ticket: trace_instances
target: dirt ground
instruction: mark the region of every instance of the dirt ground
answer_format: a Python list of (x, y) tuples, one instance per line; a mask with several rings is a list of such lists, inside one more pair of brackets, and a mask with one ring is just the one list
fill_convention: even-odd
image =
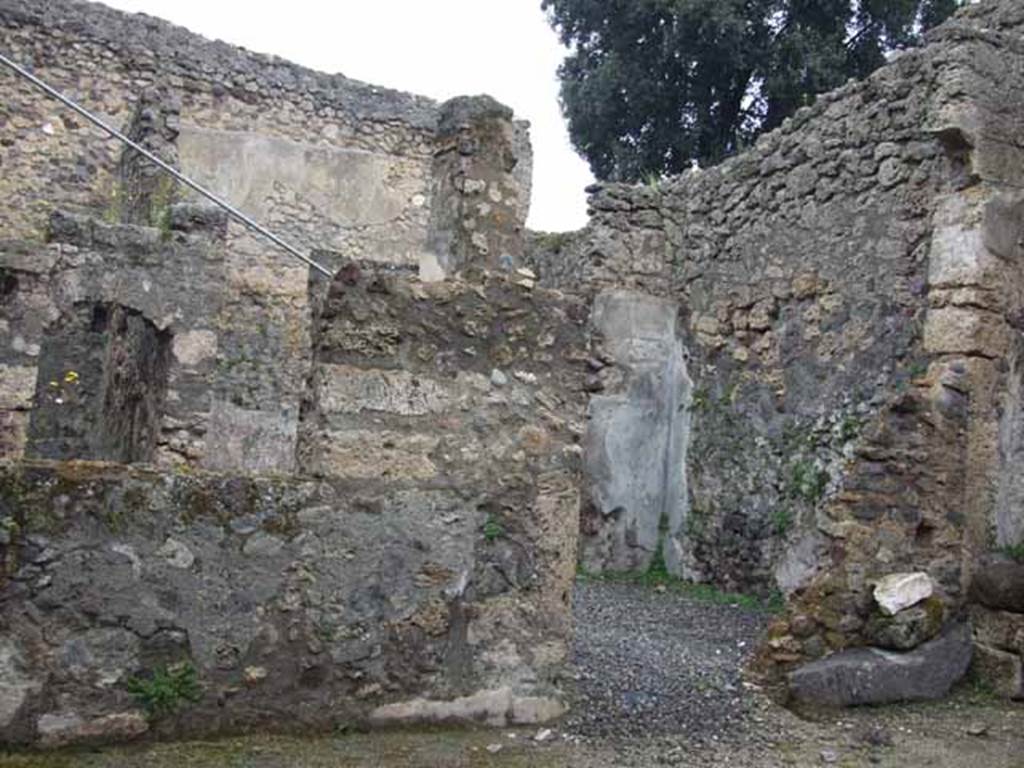
[(147, 745), (46, 754), (0, 754), (0, 768), (525, 768), (646, 768), (650, 766), (693, 766), (697, 768), (808, 768), (815, 766), (906, 768), (1024, 768), (1024, 703), (1001, 702), (965, 683), (944, 702), (795, 715), (771, 701), (741, 677), (740, 670), (769, 617), (753, 606), (693, 599), (685, 594), (629, 584), (579, 584), (576, 595), (577, 633), (572, 663), (576, 700), (572, 713), (562, 722), (543, 729), (516, 730), (462, 729), (406, 730), (310, 737), (257, 736), (208, 742)]
[(761, 717), (763, 729), (744, 741), (694, 749), (673, 737), (627, 741), (605, 739), (579, 742), (556, 728), (548, 739), (537, 741), (540, 731), (447, 730), (383, 732), (312, 738), (257, 737), (52, 754), (0, 756), (0, 764), (6, 768), (330, 768), (380, 767), (387, 768), (608, 768), (675, 765), (749, 768), (808, 768), (818, 766), (905, 768), (1024, 768), (1024, 705), (997, 704), (964, 691), (946, 703), (855, 710), (817, 722), (804, 721), (765, 702)]

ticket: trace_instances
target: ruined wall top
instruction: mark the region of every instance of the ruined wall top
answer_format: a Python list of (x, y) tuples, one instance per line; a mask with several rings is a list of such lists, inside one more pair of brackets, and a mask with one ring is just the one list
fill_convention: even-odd
[[(437, 281), (469, 265), (518, 267), (520, 237), (529, 205), (530, 151), (526, 123), (514, 120), (511, 110), (484, 96), (464, 97), (445, 103), (316, 72), (278, 59), (206, 39), (164, 21), (75, 0), (0, 0), (0, 49), (34, 73), (303, 251), (330, 251), (332, 269), (345, 261), (385, 264)], [(193, 230), (177, 226), (197, 200), (112, 140), (13, 73), (0, 72), (0, 263), (5, 289), (0, 338), (0, 455), (19, 455), (26, 442), (41, 362), (55, 333), (91, 334), (86, 304), (124, 307), (129, 325), (140, 318), (173, 338), (168, 397), (178, 414), (164, 413), (155, 455), (158, 462), (201, 464), (208, 468), (292, 472), (301, 393), (310, 362), (308, 270), (232, 220), (204, 230), (202, 246), (192, 248)], [(95, 237), (67, 237), (69, 220), (81, 223), (81, 232), (108, 232), (166, 255), (127, 267), (122, 247), (94, 249)], [(203, 301), (180, 289), (204, 274)], [(189, 370), (181, 381), (176, 378), (179, 362)]]
[(45, 39), (63, 35), (76, 41), (92, 41), (105, 47), (130, 67), (212, 84), (214, 90), (248, 101), (276, 97), (308, 101), (313, 110), (333, 109), (356, 120), (401, 121), (414, 127), (433, 130), (439, 121), (438, 105), (431, 99), (368, 84), (337, 74), (324, 74), (270, 55), (259, 54), (219, 41), (210, 41), (181, 27), (145, 14), (126, 14), (99, 4), (76, 0), (3, 0), (0, 4), (0, 23), (5, 27), (36, 27), (41, 33), (38, 41), (41, 54)]
[(931, 41), (956, 34), (956, 30), (968, 28), (984, 31), (1004, 31), (1015, 29), (1017, 34), (1022, 34), (1021, 27), (1024, 27), (1024, 7), (1016, 0), (989, 0), (976, 4), (970, 4), (960, 10), (956, 16), (932, 32), (929, 37)]
[[(600, 182), (588, 188), (591, 223), (578, 233), (532, 236), (527, 257), (545, 285), (568, 290), (596, 291), (622, 285), (660, 295), (689, 290), (707, 263), (728, 261), (732, 245), (759, 217), (810, 196), (813, 206), (827, 201), (832, 192), (870, 197), (905, 182), (901, 177), (874, 178), (881, 164), (888, 173), (901, 161), (883, 155), (901, 144), (916, 164), (931, 154), (924, 143), (966, 143), (955, 151), (977, 150), (962, 158), (975, 164), (968, 170), (983, 180), (1011, 183), (1023, 170), (1012, 154), (999, 149), (1016, 144), (1019, 97), (997, 83), (1022, 49), (1024, 6), (1013, 0), (996, 0), (963, 7), (953, 18), (930, 32), (926, 46), (901, 52), (871, 76), (818, 96), (814, 103), (799, 110), (776, 130), (761, 135), (754, 145), (718, 165), (643, 184)], [(877, 158), (868, 157), (881, 142), (888, 142)], [(803, 219), (813, 227), (814, 213), (807, 213)]]

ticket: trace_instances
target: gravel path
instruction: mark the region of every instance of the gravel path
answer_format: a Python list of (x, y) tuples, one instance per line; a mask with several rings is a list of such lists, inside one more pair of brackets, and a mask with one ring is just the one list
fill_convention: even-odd
[(740, 673), (745, 658), (754, 650), (769, 618), (767, 614), (729, 605), (718, 605), (694, 600), (670, 589), (661, 592), (643, 585), (602, 582), (584, 582), (577, 585), (574, 596), (574, 609), (577, 626), (573, 658), (577, 691), (576, 707), (561, 728), (568, 734), (583, 738), (633, 738), (667, 735), (699, 744), (741, 738), (752, 713), (750, 697), (745, 695)]

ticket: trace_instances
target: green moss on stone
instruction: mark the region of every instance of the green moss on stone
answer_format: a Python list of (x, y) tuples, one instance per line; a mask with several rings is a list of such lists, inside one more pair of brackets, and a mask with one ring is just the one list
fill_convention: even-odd
[(810, 460), (802, 459), (793, 463), (791, 467), (786, 490), (788, 496), (808, 502), (813, 504), (820, 500), (826, 489), (829, 477), (826, 471), (818, 467)]

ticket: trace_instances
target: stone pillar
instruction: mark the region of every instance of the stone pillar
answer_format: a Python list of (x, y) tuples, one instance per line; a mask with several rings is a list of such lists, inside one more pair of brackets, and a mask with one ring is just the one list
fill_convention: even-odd
[(507, 270), (515, 269), (523, 263), (524, 247), (523, 231), (529, 204), (528, 170), (530, 166), (529, 144), (523, 123), (512, 121), (512, 111), (488, 96), (456, 98), (442, 105), (434, 164), (434, 182), (429, 247), (444, 274), (450, 275), (470, 265)]
[[(122, 154), (119, 170), (121, 183), (117, 205), (122, 223), (169, 228), (170, 205), (180, 196), (177, 182), (139, 153), (126, 147)], [(149, 89), (141, 95), (127, 133), (132, 140), (166, 162), (176, 166), (178, 159), (176, 141), (179, 134), (181, 104), (178, 98), (158, 89)]]

